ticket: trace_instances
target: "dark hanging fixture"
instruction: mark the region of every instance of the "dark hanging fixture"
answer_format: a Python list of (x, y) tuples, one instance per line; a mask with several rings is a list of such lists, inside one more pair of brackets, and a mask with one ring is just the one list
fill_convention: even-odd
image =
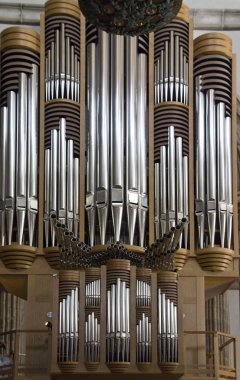
[(160, 28), (161, 28), (172, 20), (178, 12), (182, 4), (182, 0), (79, 0), (79, 6), (82, 12), (89, 22), (98, 28), (110, 33), (133, 36), (148, 33)]

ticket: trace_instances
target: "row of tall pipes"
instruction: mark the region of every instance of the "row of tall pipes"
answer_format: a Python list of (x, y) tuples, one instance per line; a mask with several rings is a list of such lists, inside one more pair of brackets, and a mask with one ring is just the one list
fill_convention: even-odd
[(87, 320), (85, 323), (85, 360), (88, 362), (98, 362), (100, 359), (100, 324), (95, 316), (94, 312), (93, 312), (87, 316)]
[(13, 242), (20, 244), (28, 244), (32, 246), (36, 244), (35, 234), (37, 221), (38, 207), (38, 143), (39, 123), (38, 119), (39, 93), (39, 70), (37, 64), (32, 64), (32, 73), (29, 75), (24, 72), (19, 73), (19, 88), (17, 92), (13, 91), (7, 91), (7, 104), (1, 107), (1, 118), (0, 139), (1, 139), (0, 166), (0, 245), (9, 245)]
[(136, 354), (138, 363), (145, 362), (151, 362), (151, 352), (152, 348), (151, 343), (152, 336), (151, 338), (152, 330), (152, 325), (150, 321), (150, 318), (143, 313), (141, 318), (138, 322), (136, 328), (136, 332), (137, 352)]
[[(128, 235), (130, 244), (134, 244), (134, 236), (136, 228), (136, 221), (138, 215), (139, 238), (136, 244), (143, 246), (145, 239), (145, 230), (148, 208), (147, 179), (147, 54), (138, 53), (138, 41), (136, 37), (113, 36), (99, 30), (98, 35), (98, 43), (93, 42), (87, 45), (87, 86), (88, 90), (87, 101), (88, 128), (86, 210), (88, 218), (90, 246), (95, 245), (96, 225), (97, 214), (100, 233), (99, 239), (102, 245), (108, 240), (113, 241), (119, 241), (122, 237), (121, 231), (123, 218), (123, 214), (127, 212)], [(113, 227), (113, 234), (107, 228), (110, 219)], [(126, 72), (124, 69), (126, 62)]]
[(45, 243), (46, 247), (56, 245), (55, 231), (51, 217), (52, 214), (56, 214), (60, 222), (66, 226), (70, 232), (74, 232), (76, 236), (78, 235), (79, 223), (79, 158), (74, 156), (74, 141), (71, 139), (66, 139), (66, 134), (67, 122), (65, 118), (59, 118), (59, 130), (55, 129), (51, 129), (51, 145), (50, 149), (45, 149), (45, 196), (44, 217)]
[(50, 49), (46, 52), (45, 63), (45, 100), (48, 101), (54, 99), (68, 99), (79, 102), (80, 98), (80, 62), (77, 51), (71, 38), (65, 34), (65, 23), (61, 23), (59, 28), (55, 29), (54, 38), (51, 42)]
[[(183, 154), (183, 144), (182, 137), (175, 137), (175, 129), (173, 125), (168, 128), (168, 145), (162, 145), (160, 148), (160, 162), (155, 164), (155, 233), (156, 239), (163, 238), (165, 234), (169, 232), (171, 228), (181, 223), (182, 219), (184, 218), (188, 220), (189, 213), (188, 204), (189, 200), (188, 185), (188, 157)], [(188, 240), (188, 223), (185, 223), (183, 232), (184, 240), (180, 236), (179, 245), (180, 248), (184, 247), (187, 248)]]
[(112, 284), (109, 290), (107, 290), (107, 332), (106, 339), (107, 349), (106, 353), (107, 357), (107, 362), (130, 362), (130, 289), (126, 286), (126, 282), (121, 280), (122, 279), (118, 278), (116, 284)]
[(188, 104), (188, 57), (184, 48), (183, 42), (182, 42), (178, 32), (171, 30), (168, 37), (163, 38), (165, 41), (158, 55), (159, 55), (154, 65), (154, 75), (155, 79), (154, 83), (155, 105), (164, 102), (174, 101)]
[(146, 281), (138, 280), (137, 279), (136, 296), (136, 306), (139, 307), (150, 307), (151, 305), (151, 287)]
[(70, 294), (60, 300), (59, 305), (59, 325), (58, 348), (58, 362), (71, 361), (77, 361), (78, 355), (79, 328), (78, 326), (79, 314), (79, 290), (76, 286), (76, 288), (71, 290)]
[(87, 284), (86, 285), (85, 293), (86, 305), (87, 307), (96, 306), (100, 306), (101, 297), (100, 290), (100, 280), (95, 280)]
[(158, 332), (157, 330), (158, 338), (158, 358), (159, 362), (178, 362), (178, 340), (177, 317), (177, 307), (174, 302), (167, 298), (160, 288), (158, 290)]
[[(126, 282), (117, 277), (116, 284), (112, 284), (107, 292), (107, 323), (106, 348), (107, 362), (130, 362), (130, 289), (126, 286)], [(61, 299), (59, 303), (59, 332), (58, 355), (58, 361), (77, 361), (78, 347), (79, 290), (75, 287), (66, 297)], [(158, 313), (158, 325), (157, 329), (158, 349), (158, 358), (159, 362), (177, 362), (178, 355), (177, 307), (159, 287), (157, 291)], [(152, 339), (151, 318), (146, 314), (142, 312), (141, 317), (137, 322), (136, 329), (136, 358), (137, 362), (151, 362), (151, 343)], [(85, 327), (85, 357), (86, 361), (93, 362), (99, 361), (100, 355), (100, 323), (93, 310), (86, 316)]]
[(202, 90), (202, 79), (200, 75), (196, 79), (196, 92), (196, 162), (196, 196), (195, 211), (197, 219), (199, 248), (203, 248), (208, 245), (214, 247), (216, 240), (216, 227), (218, 222), (220, 233), (220, 237), (219, 241), (222, 248), (231, 248), (232, 236), (233, 212), (232, 177), (231, 117), (225, 114), (225, 102), (215, 101), (214, 89)]

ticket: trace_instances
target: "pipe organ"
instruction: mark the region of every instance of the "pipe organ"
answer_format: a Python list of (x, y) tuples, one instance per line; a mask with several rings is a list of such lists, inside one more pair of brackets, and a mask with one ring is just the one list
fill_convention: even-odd
[(236, 248), (236, 219), (232, 211), (236, 208), (236, 182), (234, 178), (235, 137), (232, 87), (234, 62), (228, 37), (221, 34), (208, 34), (195, 39), (193, 56), (192, 26), (187, 7), (183, 6), (175, 19), (162, 29), (147, 36), (129, 37), (108, 34), (93, 27), (81, 15), (76, 1), (50, 0), (45, 3), (45, 12), (41, 24), (41, 40), (37, 33), (23, 28), (8, 28), (1, 34), (0, 225), (0, 257), (8, 269), (29, 269), (37, 254), (44, 255), (51, 267), (59, 271), (59, 295), (53, 322), (53, 355), (59, 371), (85, 373), (89, 371), (138, 373), (147, 370), (151, 373), (172, 372), (177, 369), (181, 339), (179, 328), (178, 289), (178, 272), (187, 261), (190, 251), (204, 271), (221, 271), (229, 268)]

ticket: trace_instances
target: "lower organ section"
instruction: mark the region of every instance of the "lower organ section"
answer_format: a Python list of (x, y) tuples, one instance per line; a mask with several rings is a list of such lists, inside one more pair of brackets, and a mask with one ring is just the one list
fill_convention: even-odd
[(136, 267), (127, 259), (109, 259), (105, 266), (88, 268), (84, 271), (72, 270), (61, 270), (59, 274), (59, 311), (57, 360), (59, 366), (63, 372), (75, 371), (77, 365), (84, 365), (88, 371), (96, 371), (100, 365), (106, 364), (112, 372), (126, 372), (131, 366), (136, 364), (139, 371), (145, 371), (155, 365), (153, 358), (157, 358), (158, 364), (162, 372), (174, 371), (178, 365), (178, 314), (177, 310), (178, 296), (178, 277), (175, 272), (167, 271), (152, 272), (149, 268)]

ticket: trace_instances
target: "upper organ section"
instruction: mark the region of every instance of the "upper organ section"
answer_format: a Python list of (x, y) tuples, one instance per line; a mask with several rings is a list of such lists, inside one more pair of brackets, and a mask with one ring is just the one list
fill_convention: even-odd
[(80, 13), (78, 5), (75, 1), (69, 1), (67, 4), (63, 1), (59, 0), (58, 2), (50, 0), (45, 4), (45, 80), (46, 86), (45, 97), (46, 101), (54, 99), (68, 99), (79, 102), (80, 96)]
[(103, 244), (120, 240), (127, 243), (143, 246), (146, 242), (146, 232), (148, 209), (148, 161), (147, 156), (148, 126), (147, 107), (148, 81), (148, 36), (126, 37), (108, 34), (87, 24), (87, 124), (86, 129), (87, 135), (86, 210), (88, 219), (89, 235), (89, 241), (91, 245), (99, 243)]
[(163, 239), (165, 235), (176, 229), (180, 228), (181, 223), (186, 223), (178, 246), (185, 249), (189, 248), (188, 233), (189, 205), (189, 132), (191, 128), (189, 114), (189, 55), (191, 40), (188, 11), (187, 7), (183, 5), (178, 14), (168, 25), (154, 33), (154, 152), (155, 174), (155, 235), (156, 239)]
[(189, 27), (188, 8), (183, 5), (180, 11), (176, 18), (171, 21), (168, 25), (154, 33), (154, 74), (155, 104), (172, 101), (179, 102), (184, 104), (188, 104), (188, 95), (189, 77), (188, 73), (189, 69)]
[(49, 0), (45, 5), (45, 109), (44, 140), (45, 152), (44, 175), (45, 184), (44, 195), (44, 239), (46, 247), (56, 246), (55, 233), (51, 223), (51, 214), (55, 214), (62, 224), (77, 235), (79, 230), (79, 203), (80, 169), (80, 49), (80, 13), (77, 2), (73, 1), (66, 2), (62, 0), (57, 1)]
[(39, 34), (30, 29), (19, 27), (14, 27), (4, 30), (1, 34), (1, 114), (0, 137), (1, 142), (0, 165), (0, 242), (1, 246), (16, 244), (20, 245), (36, 246), (37, 242), (38, 196), (38, 148), (39, 118), (39, 89), (40, 41)]
[(231, 249), (233, 245), (232, 237), (233, 231), (233, 200), (232, 157), (233, 153), (232, 142), (233, 127), (232, 122), (232, 50), (231, 41), (228, 36), (217, 33), (210, 33), (198, 37), (194, 42), (194, 67), (195, 101), (195, 197), (195, 212), (197, 221), (198, 239), (198, 248), (213, 249), (217, 247)]

